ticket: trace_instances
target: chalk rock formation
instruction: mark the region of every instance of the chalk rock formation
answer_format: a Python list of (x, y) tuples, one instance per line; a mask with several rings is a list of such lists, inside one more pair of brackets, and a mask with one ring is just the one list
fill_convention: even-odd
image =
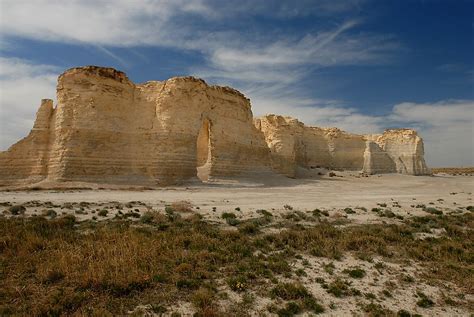
[(198, 165), (203, 166), (202, 177), (223, 177), (246, 173), (256, 173), (270, 171), (268, 149), (260, 133), (254, 126), (249, 100), (236, 90), (226, 87), (209, 86), (202, 80), (190, 77), (172, 78), (162, 82), (154, 81), (135, 86), (124, 73), (108, 68), (90, 66), (70, 69), (59, 77), (57, 91), (58, 105), (54, 110), (50, 99), (42, 102), (33, 130), (26, 138), (11, 147), (8, 151), (0, 153), (0, 179), (3, 184), (12, 181), (35, 182), (45, 179), (52, 181), (74, 181), (122, 184), (171, 184), (196, 177)]
[[(421, 175), (427, 175), (431, 173), (426, 164), (424, 158), (424, 147), (422, 139), (418, 136), (417, 132), (411, 129), (390, 129), (379, 135), (367, 135), (366, 138), (372, 140), (391, 158), (394, 163), (395, 171), (402, 174)], [(368, 166), (363, 168), (366, 172), (370, 172), (372, 167)], [(392, 168), (387, 166), (387, 172), (392, 171)], [(377, 172), (377, 168), (375, 165), (375, 172)], [(381, 162), (377, 164), (386, 164)], [(386, 161), (385, 159), (381, 159), (382, 161)]]
[(0, 185), (70, 182), (82, 182), (115, 184), (168, 185), (199, 178), (203, 180), (249, 176), (261, 178), (273, 171), (294, 178), (299, 168), (327, 167), (331, 169), (362, 170), (369, 173), (395, 172), (419, 175), (429, 173), (423, 158), (423, 143), (414, 130), (388, 130), (384, 134), (366, 136), (347, 133), (336, 128), (326, 129), (306, 126), (294, 118), (270, 115), (254, 120), (249, 100), (239, 92), (229, 87), (209, 86), (203, 80), (190, 77), (177, 77), (162, 81), (152, 81), (141, 84), (132, 83), (124, 73), (111, 68), (89, 66), (69, 69), (58, 77), (56, 108), (51, 100), (42, 100), (34, 125), (29, 135), (0, 154)]
[(328, 128), (308, 127), (294, 118), (275, 115), (268, 115), (254, 120), (256, 127), (263, 133), (271, 153), (272, 167), (278, 172), (290, 177), (295, 177), (298, 167), (309, 169), (317, 167), (340, 170), (361, 170), (369, 174), (398, 172), (403, 174), (424, 175), (429, 173), (423, 158), (423, 142), (416, 132), (408, 129), (394, 130), (388, 130), (381, 135), (363, 135), (351, 134), (335, 128)]
[(308, 127), (296, 119), (277, 115), (268, 115), (255, 120), (255, 125), (264, 135), (271, 152), (272, 167), (277, 171), (289, 177), (296, 177), (296, 172), (298, 167), (308, 168), (322, 167), (330, 169), (347, 170), (362, 170), (364, 162), (365, 140), (361, 135), (350, 134), (336, 128), (328, 128)]
[(366, 141), (366, 148), (364, 154), (364, 159), (363, 172), (369, 174), (392, 173), (396, 173), (396, 167), (395, 163), (392, 159), (387, 152), (383, 151), (377, 143), (372, 141)]

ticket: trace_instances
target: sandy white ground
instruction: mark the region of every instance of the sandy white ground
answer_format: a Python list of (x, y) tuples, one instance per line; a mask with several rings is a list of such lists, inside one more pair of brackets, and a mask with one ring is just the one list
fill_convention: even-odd
[[(132, 201), (140, 201), (152, 206), (160, 207), (172, 202), (184, 200), (190, 201), (194, 206), (199, 206), (202, 214), (211, 211), (213, 206), (219, 211), (234, 210), (237, 206), (244, 212), (260, 209), (273, 210), (282, 210), (284, 205), (291, 205), (294, 209), (307, 210), (312, 210), (316, 208), (334, 209), (350, 207), (363, 207), (370, 208), (377, 207), (378, 203), (390, 203), (395, 200), (405, 209), (414, 204), (428, 204), (433, 201), (440, 207), (455, 208), (474, 204), (471, 197), (474, 190), (474, 176), (450, 176), (446, 175), (426, 176), (412, 176), (392, 174), (364, 177), (359, 177), (355, 174), (347, 173), (338, 173), (341, 177), (325, 177), (315, 180), (298, 180), (286, 179), (285, 183), (278, 186), (267, 186), (242, 182), (238, 183), (198, 184), (186, 187), (173, 187), (151, 190), (57, 190), (35, 191), (7, 191), (0, 192), (0, 201), (4, 202), (21, 203), (34, 200), (57, 203), (74, 202), (89, 202), (102, 203), (114, 201), (124, 203)], [(439, 198), (445, 201), (438, 202)]]

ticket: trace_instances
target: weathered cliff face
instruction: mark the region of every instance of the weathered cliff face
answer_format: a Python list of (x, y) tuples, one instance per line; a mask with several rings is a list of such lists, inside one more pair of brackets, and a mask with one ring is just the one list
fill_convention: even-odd
[(190, 77), (174, 78), (161, 82), (149, 82), (136, 86), (122, 73), (110, 68), (84, 67), (68, 70), (59, 77), (57, 93), (58, 105), (54, 110), (51, 101), (44, 101), (38, 112), (36, 123), (29, 136), (0, 154), (0, 180), (35, 182), (45, 179), (52, 181), (79, 181), (100, 183), (155, 184), (171, 184), (194, 178), (197, 174), (198, 165), (207, 166), (202, 178), (225, 177), (248, 173), (269, 172), (268, 149), (260, 133), (253, 124), (249, 100), (231, 88), (208, 86), (204, 81)]
[(367, 138), (372, 140), (393, 160), (395, 171), (398, 173), (416, 175), (427, 175), (431, 173), (426, 164), (424, 158), (424, 148), (422, 139), (418, 136), (417, 132), (411, 129), (390, 129), (379, 135), (368, 135)]
[(259, 177), (273, 171), (294, 178), (299, 168), (327, 167), (331, 169), (362, 170), (369, 173), (395, 172), (419, 175), (429, 173), (424, 162), (422, 141), (413, 130), (388, 130), (384, 134), (366, 136), (347, 133), (336, 128), (326, 129), (306, 126), (296, 119), (273, 115), (253, 120), (250, 103), (244, 95), (229, 87), (209, 86), (202, 80), (191, 77), (176, 77), (162, 82), (152, 81), (142, 84), (133, 84), (123, 72), (108, 68), (90, 66), (69, 69), (58, 78), (56, 108), (51, 100), (43, 99), (33, 128), (28, 136), (0, 154), (0, 185), (17, 184), (31, 184), (43, 181), (53, 182), (84, 182), (118, 184), (163, 185), (178, 183), (198, 177), (202, 180), (247, 176)]
[(298, 167), (307, 168), (321, 167), (340, 170), (361, 170), (370, 174), (394, 172), (417, 175), (430, 174), (423, 159), (423, 145), (422, 141), (413, 130), (404, 129), (398, 130), (387, 130), (383, 135), (360, 135), (347, 133), (336, 128), (327, 128), (307, 127), (296, 119), (274, 115), (268, 115), (261, 118), (255, 119), (255, 125), (263, 133), (271, 153), (272, 167), (278, 172), (291, 177), (295, 177)]
[(396, 167), (395, 163), (388, 153), (382, 150), (378, 144), (372, 141), (366, 141), (366, 148), (364, 154), (364, 159), (363, 172), (369, 174), (392, 173), (396, 173)]

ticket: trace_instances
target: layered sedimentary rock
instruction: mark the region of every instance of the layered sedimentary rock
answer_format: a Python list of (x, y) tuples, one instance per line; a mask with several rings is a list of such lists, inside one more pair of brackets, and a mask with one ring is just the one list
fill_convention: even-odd
[(396, 165), (393, 159), (389, 156), (387, 152), (383, 151), (381, 147), (375, 142), (371, 141), (366, 141), (366, 148), (364, 154), (364, 160), (363, 171), (368, 174), (391, 173), (396, 173)]
[(154, 81), (139, 85), (132, 83), (125, 74), (110, 68), (91, 67), (69, 69), (59, 77), (57, 91), (58, 106), (53, 109), (51, 100), (44, 101), (38, 112), (35, 126), (28, 136), (5, 152), (0, 153), (0, 178), (2, 182), (21, 180), (33, 183), (45, 179), (52, 181), (77, 181), (101, 183), (156, 184), (171, 184), (196, 177), (198, 164), (209, 167), (204, 174), (213, 177), (223, 177), (246, 173), (253, 173), (269, 171), (268, 149), (260, 133), (254, 126), (249, 100), (236, 90), (226, 87), (208, 86), (204, 81), (190, 77), (172, 78), (162, 82)]
[(394, 172), (419, 175), (429, 173), (423, 158), (423, 143), (414, 130), (388, 130), (384, 134), (366, 136), (347, 133), (336, 128), (326, 129), (306, 126), (295, 119), (273, 115), (253, 120), (249, 99), (230, 87), (209, 86), (203, 80), (190, 77), (177, 77), (162, 81), (152, 81), (141, 84), (132, 83), (124, 73), (110, 68), (88, 66), (68, 70), (58, 78), (56, 108), (52, 100), (44, 99), (37, 113), (35, 124), (29, 135), (0, 154), (0, 185), (37, 183), (42, 181), (53, 182), (84, 182), (118, 184), (165, 185), (195, 179), (197, 175), (202, 180), (248, 176), (260, 177), (274, 172), (295, 178), (297, 168), (325, 167), (332, 169), (361, 170), (370, 173)]
[(424, 161), (423, 142), (414, 130), (407, 129), (389, 130), (380, 135), (363, 135), (351, 134), (335, 128), (328, 128), (308, 127), (294, 118), (275, 115), (268, 115), (254, 120), (257, 128), (263, 133), (271, 153), (272, 167), (278, 172), (290, 177), (295, 177), (299, 167), (310, 169), (317, 167), (340, 170), (360, 170), (370, 174), (396, 172), (405, 174), (424, 175), (430, 173)]
[(336, 128), (328, 128), (308, 127), (296, 119), (277, 115), (268, 115), (264, 117), (256, 119), (255, 123), (257, 127), (264, 135), (271, 152), (272, 167), (279, 172), (290, 177), (295, 177), (298, 167), (309, 168), (322, 167), (330, 169), (347, 170), (362, 170), (364, 162), (365, 140), (361, 135), (350, 134)]
[[(418, 135), (416, 131), (411, 129), (390, 129), (379, 135), (367, 135), (366, 138), (375, 142), (379, 147), (383, 151), (391, 158), (394, 164), (394, 171), (398, 173), (416, 175), (426, 175), (431, 173), (427, 166), (424, 159), (424, 147), (422, 139)], [(366, 167), (368, 171), (371, 167)], [(393, 171), (390, 167), (389, 171)]]

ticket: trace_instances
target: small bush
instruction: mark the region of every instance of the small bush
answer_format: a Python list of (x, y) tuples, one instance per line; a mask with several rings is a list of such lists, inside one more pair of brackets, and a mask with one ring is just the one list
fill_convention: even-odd
[(305, 308), (305, 309), (309, 310), (314, 313), (317, 314), (323, 313), (325, 310), (323, 306), (317, 302), (315, 298), (313, 297), (307, 297), (303, 299), (303, 304)]
[(140, 213), (136, 212), (129, 212), (123, 215), (125, 216), (123, 217), (128, 218), (130, 217), (135, 218), (139, 218), (141, 217)]
[(366, 273), (365, 270), (362, 269), (357, 267), (358, 268), (346, 269), (343, 272), (347, 274), (351, 277), (353, 278), (357, 278), (359, 279), (365, 277)]
[(396, 214), (391, 211), (392, 210), (387, 209), (382, 212), (380, 212), (377, 214), (381, 217), (393, 218), (396, 217)]
[(347, 213), (345, 214), (355, 214), (356, 212), (351, 208), (348, 207), (343, 210)]
[(325, 210), (315, 209), (312, 212), (313, 216), (316, 217), (320, 217), (321, 215), (325, 216), (329, 216), (329, 215), (328, 211)]
[(233, 213), (224, 212), (221, 216), (221, 218), (225, 219), (227, 224), (232, 226), (236, 226), (236, 225), (240, 224), (240, 221), (237, 219), (235, 214)]
[(233, 213), (224, 212), (221, 216), (222, 219), (230, 219), (228, 218), (236, 219), (236, 215)]
[(324, 264), (323, 267), (326, 273), (330, 274), (330, 275), (334, 274), (335, 265), (331, 262), (330, 263)]
[(431, 214), (438, 215), (442, 215), (443, 213), (442, 211), (437, 209), (433, 207), (426, 207), (422, 209), (424, 210), (422, 211), (424, 211)]
[(259, 230), (258, 225), (252, 222), (246, 222), (239, 227), (239, 232), (243, 233), (244, 234), (255, 234), (259, 232)]
[(350, 284), (349, 283), (338, 278), (337, 279), (330, 283), (328, 287), (327, 292), (339, 298), (341, 297), (345, 297), (351, 295), (351, 292), (348, 286)]
[(380, 304), (371, 302), (371, 303), (366, 304), (362, 307), (364, 311), (364, 312), (368, 313), (368, 316), (392, 316), (393, 314), (393, 312), (385, 308), (381, 305)]
[(389, 297), (389, 298), (393, 297), (392, 293), (388, 290), (383, 290), (382, 293), (385, 297)]
[(247, 279), (245, 276), (241, 275), (228, 279), (227, 283), (229, 286), (233, 291), (238, 292), (242, 292), (246, 290), (247, 286)]
[(107, 216), (108, 212), (108, 210), (104, 209), (103, 209), (98, 212), (98, 216), (105, 217)]
[(16, 205), (9, 207), (8, 210), (10, 214), (15, 215), (23, 214), (26, 210), (26, 208), (24, 206), (20, 205)]
[(296, 283), (280, 283), (271, 290), (271, 295), (275, 297), (279, 297), (285, 300), (294, 300), (307, 298), (312, 296), (308, 291), (302, 284)]
[(410, 317), (412, 316), (410, 312), (407, 311), (402, 309), (403, 310), (400, 310), (398, 311), (396, 316), (399, 317)]
[(271, 217), (273, 216), (272, 213), (268, 212), (269, 211), (262, 209), (260, 209), (256, 211), (257, 213), (267, 217)]
[(154, 216), (153, 215), (151, 212), (147, 212), (145, 213), (141, 216), (140, 220), (142, 223), (149, 224), (153, 223)]
[(191, 299), (194, 306), (200, 310), (204, 310), (209, 308), (213, 306), (214, 300), (214, 295), (209, 289), (205, 288), (200, 288), (193, 294)]
[(236, 226), (240, 224), (241, 223), (238, 219), (234, 218), (227, 218), (225, 219), (227, 224), (231, 226)]
[(280, 309), (277, 311), (277, 315), (280, 317), (289, 317), (293, 316), (302, 312), (302, 310), (300, 306), (295, 302), (288, 302), (285, 307)]
[(179, 289), (197, 289), (200, 283), (199, 282), (199, 281), (188, 279), (181, 279), (176, 282), (176, 287)]
[(434, 302), (425, 294), (421, 292), (417, 292), (417, 296), (421, 299), (417, 301), (417, 305), (420, 307), (425, 308), (429, 308), (434, 306)]

